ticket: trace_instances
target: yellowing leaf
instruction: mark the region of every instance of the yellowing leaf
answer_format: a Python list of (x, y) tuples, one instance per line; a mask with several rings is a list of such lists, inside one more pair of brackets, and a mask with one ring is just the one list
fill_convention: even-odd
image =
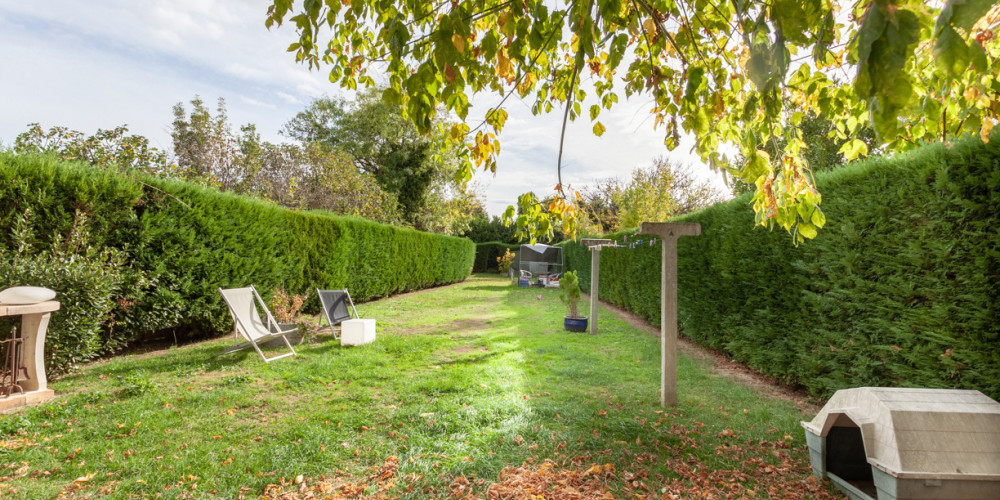
[(819, 228), (824, 227), (826, 220), (825, 214), (817, 206), (811, 216), (810, 220), (812, 224)]
[(537, 81), (537, 78), (535, 74), (531, 72), (526, 72), (523, 76), (521, 81), (518, 87), (518, 91), (523, 98), (533, 87)]
[(652, 18), (647, 18), (642, 25), (644, 30), (648, 35), (652, 36), (656, 31), (656, 25)]
[(512, 81), (513, 79), (513, 66), (510, 60), (502, 53), (497, 53), (497, 59), (496, 74), (500, 77)]
[(843, 144), (839, 151), (839, 153), (843, 154), (846, 160), (853, 160), (861, 156), (867, 155), (868, 151), (867, 145), (862, 141), (858, 139), (853, 139)]
[(452, 42), (455, 47), (460, 53), (464, 53), (465, 48), (466, 44), (465, 38), (458, 34), (453, 34), (452, 38)]
[(980, 132), (981, 139), (984, 143), (988, 143), (990, 134), (994, 126), (993, 120), (988, 118), (983, 121)]
[(598, 122), (594, 124), (593, 129), (593, 133), (597, 136), (599, 137), (603, 135), (603, 134), (606, 130), (605, 126), (602, 123)]
[(816, 227), (811, 224), (803, 222), (800, 222), (797, 227), (797, 230), (799, 234), (808, 239), (812, 239), (816, 237), (818, 233)]

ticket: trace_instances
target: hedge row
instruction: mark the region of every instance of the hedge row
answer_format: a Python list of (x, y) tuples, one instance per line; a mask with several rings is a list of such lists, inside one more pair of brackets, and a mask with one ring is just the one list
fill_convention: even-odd
[(507, 244), (499, 242), (487, 242), (485, 243), (477, 243), (474, 263), (473, 268), (473, 272), (481, 272), (494, 271), (498, 270), (498, 263), (497, 258), (503, 256), (508, 249), (513, 253), (519, 252), (520, 244)]
[[(1000, 135), (986, 145), (977, 139), (959, 141), (952, 146), (934, 145), (889, 159), (875, 158), (817, 176), (817, 185), (826, 197), (822, 206), (829, 222), (816, 239), (795, 248), (785, 231), (755, 228), (747, 196), (675, 219), (679, 222), (701, 222), (702, 236), (679, 239), (679, 321), (683, 332), (693, 340), (724, 352), (760, 371), (824, 397), (841, 388), (861, 386), (909, 386), (977, 389), (1000, 400), (1000, 237), (997, 224), (1000, 211)], [(660, 245), (602, 250), (600, 298), (625, 307), (658, 324)], [(566, 244), (567, 265), (580, 271), (582, 286), (590, 286), (590, 254), (578, 244)], [(635, 240), (634, 232), (608, 235), (618, 241)]]
[[(216, 289), (255, 284), (265, 297), (279, 284), (291, 293), (304, 294), (319, 288), (348, 288), (357, 302), (398, 293), (464, 280), (471, 271), (475, 245), (468, 239), (435, 235), (322, 212), (296, 212), (265, 202), (181, 182), (114, 173), (80, 164), (59, 162), (48, 157), (0, 155), (0, 226), (15, 227), (27, 216), (28, 233), (6, 232), (0, 239), (0, 288), (14, 285), (13, 278), (24, 279), (16, 269), (26, 269), (25, 259), (43, 260), (59, 252), (74, 252), (96, 272), (111, 267), (125, 273), (106, 281), (115, 282), (112, 308), (100, 317), (102, 346), (83, 353), (65, 353), (73, 348), (62, 341), (80, 333), (67, 331), (58, 318), (68, 316), (67, 302), (88, 294), (82, 290), (58, 289), (58, 279), (52, 279), (67, 311), (53, 315), (48, 344), (55, 355), (50, 361), (50, 370), (58, 373), (101, 352), (116, 348), (143, 333), (171, 328), (189, 332), (215, 333), (231, 328), (228, 312)], [(118, 253), (123, 262), (110, 266), (102, 264), (100, 252)], [(86, 242), (67, 245), (63, 235), (86, 232)], [(305, 310), (318, 311), (318, 299), (311, 293)], [(30, 256), (16, 250), (27, 238), (32, 243)], [(74, 229), (80, 213), (86, 215), (86, 224)], [(85, 246), (93, 249), (90, 258), (82, 255)]]

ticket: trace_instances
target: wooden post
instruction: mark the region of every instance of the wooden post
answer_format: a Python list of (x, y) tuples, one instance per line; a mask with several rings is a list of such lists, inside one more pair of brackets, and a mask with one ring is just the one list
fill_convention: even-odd
[(599, 294), (600, 251), (603, 246), (609, 244), (613, 241), (609, 239), (581, 239), (581, 244), (589, 247), (592, 253), (590, 293), (590, 334), (595, 335), (598, 333), (597, 325)]
[(597, 327), (599, 292), (598, 284), (599, 282), (600, 258), (600, 246), (591, 247), (592, 261), (591, 266), (590, 301), (590, 334), (595, 335), (598, 333)]
[(701, 231), (699, 223), (660, 223), (642, 222), (639, 234), (659, 236), (662, 241), (661, 312), (661, 406), (676, 406), (678, 402), (677, 389), (677, 339), (678, 335), (677, 312), (677, 239), (681, 236), (699, 236)]

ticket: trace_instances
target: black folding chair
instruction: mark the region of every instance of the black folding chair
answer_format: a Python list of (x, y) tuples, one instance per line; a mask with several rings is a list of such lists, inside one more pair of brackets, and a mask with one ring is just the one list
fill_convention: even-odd
[(353, 318), (359, 318), (358, 314), (347, 289), (337, 290), (316, 290), (322, 304), (324, 314), (331, 328), (331, 332), (335, 339), (339, 339), (336, 327), (344, 321), (352, 318), (351, 311), (353, 311)]

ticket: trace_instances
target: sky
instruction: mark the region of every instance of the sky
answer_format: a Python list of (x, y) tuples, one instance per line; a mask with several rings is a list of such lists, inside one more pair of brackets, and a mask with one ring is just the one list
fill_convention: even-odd
[[(38, 123), (45, 129), (59, 125), (88, 134), (126, 124), (130, 133), (145, 136), (159, 149), (171, 150), (170, 128), (173, 106), (199, 96), (214, 111), (217, 98), (224, 98), (232, 127), (252, 122), (266, 141), (287, 141), (278, 130), (315, 97), (347, 94), (328, 80), (328, 69), (310, 71), (284, 49), (298, 38), (292, 25), (267, 30), (264, 25), (268, 0), (49, 0), (31, 1), (0, 0), (0, 144), (11, 147), (17, 135), (27, 130), (28, 123)], [(663, 145), (662, 131), (653, 131), (649, 97), (639, 96), (627, 101), (622, 94), (620, 104), (600, 117), (608, 131), (600, 138), (591, 133), (592, 124), (586, 117), (568, 125), (563, 158), (563, 180), (576, 190), (611, 177), (627, 178), (634, 169), (651, 165), (654, 158), (667, 157), (676, 162), (695, 165), (695, 172), (721, 186), (723, 182), (689, 153), (690, 141), (671, 153)], [(473, 184), (485, 197), (487, 211), (498, 216), (524, 192), (533, 191), (542, 196), (550, 195), (557, 181), (556, 169), (562, 113), (531, 116), (530, 103), (508, 99), (509, 118), (500, 139), (502, 148), (496, 175), (485, 172), (475, 175)], [(475, 127), (476, 119), (498, 101), (498, 95), (474, 96), (469, 123)]]

